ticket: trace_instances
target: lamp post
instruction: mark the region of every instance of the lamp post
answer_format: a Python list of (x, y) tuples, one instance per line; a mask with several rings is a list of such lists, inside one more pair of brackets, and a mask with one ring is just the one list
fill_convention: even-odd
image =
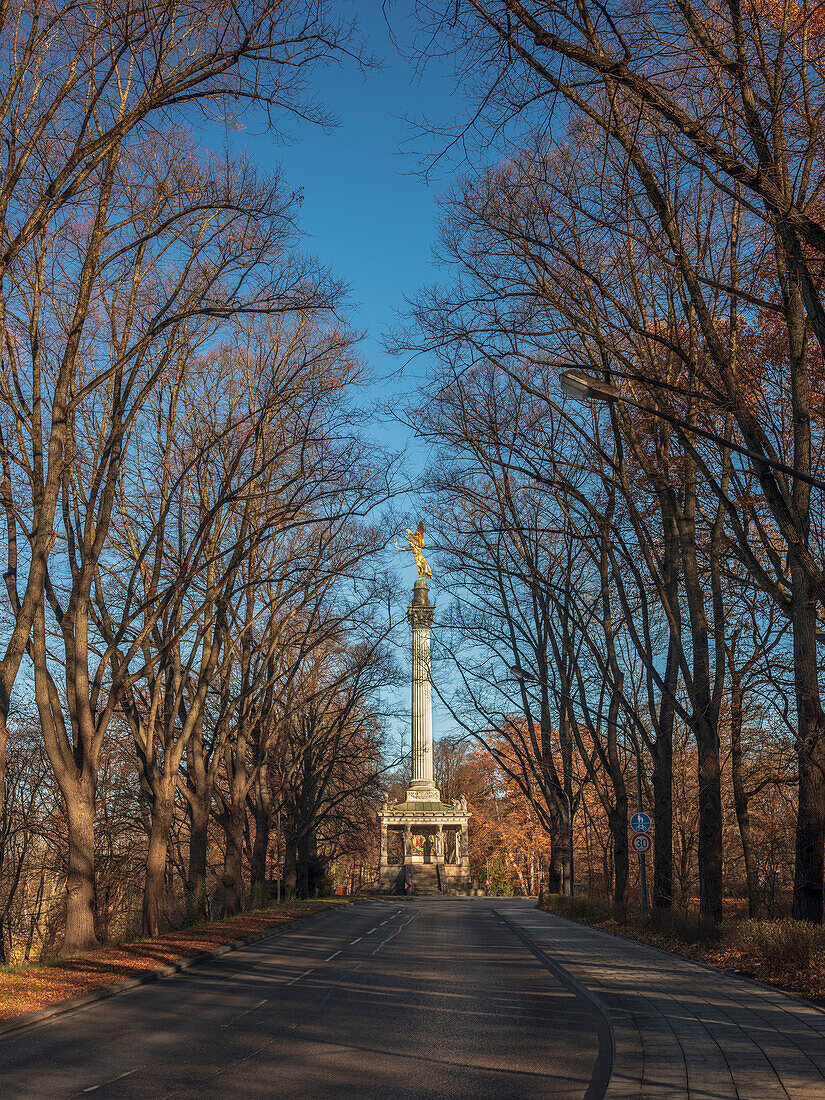
[[(574, 896), (574, 866), (573, 843), (573, 817), (572, 802), (570, 797), (562, 785), (555, 781), (551, 784), (555, 790), (564, 797), (568, 810), (568, 841), (569, 857), (568, 861), (570, 886), (570, 896)], [(532, 681), (537, 681), (537, 678), (517, 665), (511, 665), (508, 670), (513, 678), (521, 683)]]
[(618, 401), (672, 424), (681, 430), (708, 440), (748, 458), (825, 491), (825, 481), (804, 473), (793, 467), (758, 453), (708, 430), (689, 424), (677, 416), (640, 403), (624, 395), (615, 387), (576, 367), (563, 370), (559, 375), (560, 386), (564, 394), (580, 402), (600, 401), (605, 402)]

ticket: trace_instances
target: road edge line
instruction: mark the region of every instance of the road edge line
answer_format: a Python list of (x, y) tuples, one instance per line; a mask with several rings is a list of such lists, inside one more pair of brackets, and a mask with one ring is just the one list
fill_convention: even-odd
[(549, 955), (546, 950), (535, 943), (526, 933), (499, 910), (493, 907), (492, 911), (524, 944), (539, 961), (548, 970), (573, 992), (590, 1003), (596, 1011), (604, 1026), (597, 1029), (598, 1049), (591, 1081), (582, 1100), (603, 1100), (607, 1092), (614, 1067), (616, 1047), (615, 1034), (609, 1010), (602, 1000), (591, 990), (577, 979), (564, 967)]

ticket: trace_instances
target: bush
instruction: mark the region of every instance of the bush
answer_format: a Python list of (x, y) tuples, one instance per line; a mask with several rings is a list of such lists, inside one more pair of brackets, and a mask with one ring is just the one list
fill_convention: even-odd
[(718, 928), (702, 919), (698, 913), (693, 911), (675, 911), (665, 920), (665, 930), (670, 932), (681, 942), (689, 944), (704, 944), (709, 943), (719, 938), (720, 933)]
[(613, 912), (611, 903), (608, 899), (587, 895), (578, 895), (571, 897), (565, 895), (542, 893), (539, 902), (540, 907), (569, 919), (580, 921), (584, 923), (595, 924), (606, 922), (612, 918)]
[(512, 886), (509, 882), (491, 881), (487, 891), (489, 896), (500, 897), (510, 897), (514, 896), (514, 891)]
[(504, 863), (500, 855), (494, 861), (492, 866), (488, 866), (486, 888), (489, 896), (502, 897), (510, 897), (514, 895), (514, 891), (507, 875)]
[(766, 964), (794, 970), (808, 969), (814, 962), (825, 956), (825, 929), (819, 926), (791, 919), (765, 921), (745, 920), (736, 926), (734, 934), (735, 946), (744, 953)]
[(249, 907), (252, 910), (262, 909), (268, 907), (271, 902), (271, 891), (268, 883), (257, 883), (251, 895)]

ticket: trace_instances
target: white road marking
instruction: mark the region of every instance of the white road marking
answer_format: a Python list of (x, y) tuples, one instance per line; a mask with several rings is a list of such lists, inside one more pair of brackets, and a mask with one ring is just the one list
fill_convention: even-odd
[[(139, 1072), (138, 1068), (125, 1072), (113, 1078), (103, 1082), (102, 1084), (105, 1085), (111, 1084)], [(102, 1086), (100, 1084), (88, 1087), (82, 1090), (85, 1093), (90, 1093), (96, 1090)]]
[(314, 971), (310, 969), (304, 972), (300, 975), (288, 982), (287, 985), (292, 985), (299, 981), (305, 977)]
[(350, 941), (350, 944), (353, 945), (359, 942), (360, 942), (363, 937), (358, 937), (358, 938), (352, 941)]
[(377, 926), (369, 931), (365, 934), (369, 935), (373, 934), (376, 930), (377, 932)]
[(231, 1019), (226, 1024), (222, 1025), (222, 1029), (226, 1029), (230, 1027), (244, 1016), (268, 1003), (268, 999), (262, 999), (259, 1003), (240, 1013)]
[(341, 950), (338, 950), (326, 958), (325, 961), (330, 961), (335, 958), (339, 955), (341, 954)]

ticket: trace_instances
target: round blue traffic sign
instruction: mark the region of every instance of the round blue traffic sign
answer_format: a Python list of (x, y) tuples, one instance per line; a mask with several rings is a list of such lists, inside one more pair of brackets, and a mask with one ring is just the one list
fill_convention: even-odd
[(651, 824), (651, 819), (645, 812), (637, 812), (631, 819), (631, 826), (635, 833), (645, 833), (649, 831)]

